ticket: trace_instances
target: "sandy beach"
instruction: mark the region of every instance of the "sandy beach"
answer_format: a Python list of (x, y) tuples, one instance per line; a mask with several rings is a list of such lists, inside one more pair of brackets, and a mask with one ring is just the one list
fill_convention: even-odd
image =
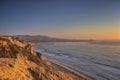
[(71, 74), (78, 77), (79, 79), (88, 80), (93, 80), (95, 79), (85, 74), (83, 74), (83, 73), (78, 71), (71, 67), (69, 67), (59, 62), (49, 58), (47, 58), (47, 61), (49, 65), (50, 65), (57, 70), (59, 70), (69, 74)]

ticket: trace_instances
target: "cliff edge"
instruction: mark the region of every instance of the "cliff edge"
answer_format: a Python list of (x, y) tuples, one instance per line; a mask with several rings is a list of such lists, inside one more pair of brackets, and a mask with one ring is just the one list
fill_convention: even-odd
[(33, 46), (34, 45), (33, 43), (20, 41), (9, 36), (0, 36), (0, 80), (86, 80), (82, 78), (77, 78), (77, 77), (70, 74), (69, 74), (56, 70), (49, 65), (47, 63), (44, 58), (44, 56), (40, 53), (34, 51)]

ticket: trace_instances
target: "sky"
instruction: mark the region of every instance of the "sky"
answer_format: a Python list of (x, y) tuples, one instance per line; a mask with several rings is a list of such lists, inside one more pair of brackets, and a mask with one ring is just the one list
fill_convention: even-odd
[(0, 0), (0, 35), (45, 35), (53, 37), (61, 38), (76, 39), (88, 39), (107, 40), (120, 40), (120, 1), (118, 0)]

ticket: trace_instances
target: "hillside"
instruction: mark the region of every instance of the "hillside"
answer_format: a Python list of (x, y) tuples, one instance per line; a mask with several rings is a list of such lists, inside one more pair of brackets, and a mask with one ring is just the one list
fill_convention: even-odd
[(87, 41), (87, 42), (92, 41), (94, 40), (84, 40), (75, 39), (71, 39), (57, 38), (47, 36), (39, 35), (17, 35), (13, 37), (16, 38), (20, 40), (28, 41), (36, 43), (39, 42), (82, 42), (80, 41), (84, 42), (82, 41), (86, 42)]
[(44, 57), (41, 53), (35, 52), (32, 46), (34, 45), (33, 43), (20, 41), (15, 39), (11, 37), (0, 36), (0, 80), (85, 80), (85, 79), (81, 77), (81, 78), (76, 77), (70, 74), (66, 73), (56, 70), (49, 65), (48, 64), (44, 58)]

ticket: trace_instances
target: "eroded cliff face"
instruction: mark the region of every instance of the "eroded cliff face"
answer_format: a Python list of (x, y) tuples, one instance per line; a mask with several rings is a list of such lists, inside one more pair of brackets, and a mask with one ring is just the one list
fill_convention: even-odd
[(70, 74), (65, 73), (60, 71), (58, 71), (54, 69), (49, 65), (47, 65), (47, 63), (44, 58), (44, 57), (41, 53), (35, 52), (32, 46), (33, 45), (32, 43), (24, 42), (17, 40), (11, 37), (0, 36), (0, 80), (85, 80), (81, 78), (81, 79), (74, 76)]

